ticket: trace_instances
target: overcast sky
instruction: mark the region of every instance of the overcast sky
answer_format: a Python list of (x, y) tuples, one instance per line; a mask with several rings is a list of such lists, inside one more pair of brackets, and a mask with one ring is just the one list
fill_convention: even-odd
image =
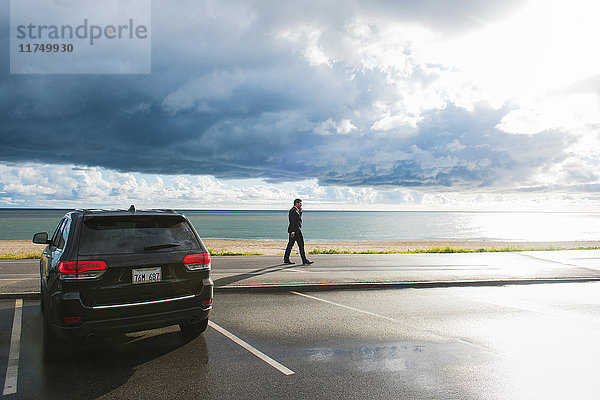
[(290, 205), (294, 197), (302, 197), (307, 208), (333, 209), (600, 210), (600, 54), (598, 50), (600, 3), (586, 0), (554, 1), (481, 0), (427, 1), (288, 1), (152, 1), (152, 73), (148, 75), (9, 75), (9, 2), (0, 3), (0, 207), (77, 207), (126, 206), (189, 208), (278, 208)]

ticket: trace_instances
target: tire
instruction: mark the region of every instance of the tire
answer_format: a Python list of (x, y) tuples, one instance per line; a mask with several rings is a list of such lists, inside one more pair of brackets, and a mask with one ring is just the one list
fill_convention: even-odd
[(184, 336), (190, 338), (196, 337), (202, 333), (207, 329), (209, 319), (207, 318), (195, 324), (181, 323), (179, 325), (181, 331)]
[(42, 312), (42, 314), (45, 310), (45, 294), (43, 282), (42, 278), (40, 278), (40, 305)]
[(49, 323), (50, 325), (49, 319), (47, 315), (48, 311), (46, 307), (44, 307), (43, 318), (43, 339), (42, 343), (43, 349), (43, 358), (45, 362), (51, 362), (56, 361), (61, 358), (61, 355), (64, 355), (67, 347), (63, 345), (65, 341), (58, 338), (53, 334), (50, 328)]

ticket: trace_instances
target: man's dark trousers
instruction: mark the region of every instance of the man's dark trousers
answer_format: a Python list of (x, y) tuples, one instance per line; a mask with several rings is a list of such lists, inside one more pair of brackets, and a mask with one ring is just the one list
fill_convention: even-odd
[(303, 236), (301, 230), (296, 230), (292, 239), (291, 235), (290, 233), (288, 244), (285, 251), (284, 257), (284, 261), (289, 261), (290, 254), (293, 246), (295, 242), (297, 242), (301, 258), (303, 263), (306, 263), (307, 261), (304, 248), (304, 241)]

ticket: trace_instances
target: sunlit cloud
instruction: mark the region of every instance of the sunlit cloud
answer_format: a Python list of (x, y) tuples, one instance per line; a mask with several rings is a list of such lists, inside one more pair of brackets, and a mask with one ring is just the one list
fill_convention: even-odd
[(102, 168), (28, 163), (0, 165), (0, 207), (20, 207), (91, 208), (114, 207), (123, 208), (133, 204), (140, 208), (217, 209), (286, 209), (294, 197), (304, 198), (306, 209), (361, 210), (468, 210), (475, 211), (500, 209), (507, 210), (555, 211), (577, 207), (578, 212), (594, 210), (581, 205), (600, 201), (600, 196), (584, 192), (560, 193), (565, 187), (554, 187), (554, 194), (535, 188), (526, 193), (458, 193), (451, 191), (445, 192), (411, 189), (335, 186), (318, 185), (313, 179), (284, 184), (270, 184), (256, 179), (223, 181), (211, 176), (194, 176), (188, 175), (168, 176), (110, 171)]

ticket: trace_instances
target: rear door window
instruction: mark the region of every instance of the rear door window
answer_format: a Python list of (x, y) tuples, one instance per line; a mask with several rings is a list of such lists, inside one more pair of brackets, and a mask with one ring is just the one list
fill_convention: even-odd
[(200, 249), (200, 244), (188, 222), (182, 216), (90, 216), (84, 220), (82, 228), (79, 246), (80, 255), (141, 253), (146, 252)]
[(59, 233), (57, 248), (61, 250), (65, 248), (65, 244), (68, 238), (70, 227), (71, 221), (68, 217), (64, 222)]
[(59, 223), (52, 237), (51, 241), (51, 245), (57, 248), (58, 248), (60, 243), (59, 244), (62, 234), (63, 228), (67, 220), (66, 218), (63, 218)]

